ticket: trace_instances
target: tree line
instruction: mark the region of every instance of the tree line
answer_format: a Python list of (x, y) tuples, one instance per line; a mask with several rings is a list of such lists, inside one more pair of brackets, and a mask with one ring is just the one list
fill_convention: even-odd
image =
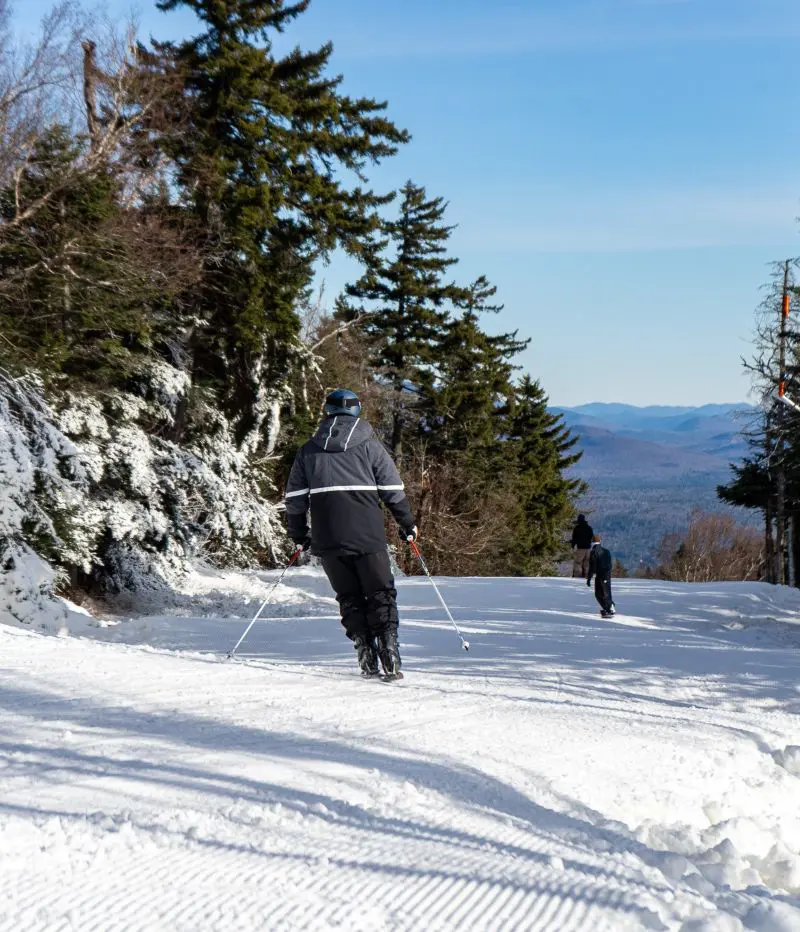
[[(582, 486), (564, 472), (578, 460), (574, 438), (549, 408), (539, 381), (520, 372), (518, 358), (528, 341), (516, 333), (489, 334), (482, 322), (499, 311), (495, 286), (484, 277), (459, 281), (445, 201), (411, 180), (399, 192), (375, 190), (369, 172), (410, 141), (381, 100), (344, 94), (330, 44), (280, 53), (275, 44), (309, 8), (310, 0), (159, 0), (164, 13), (186, 6), (195, 13), (200, 32), (181, 41), (149, 43), (102, 28), (70, 0), (55, 5), (30, 46), (14, 39), (8, 0), (0, 0), (0, 432), (0, 475), (7, 504), (0, 518), (0, 565), (18, 584), (17, 611), (26, 592), (55, 583), (104, 592), (160, 584), (197, 554), (221, 564), (272, 564), (286, 556), (280, 501), (289, 462), (316, 422), (324, 394), (339, 384), (362, 393), (367, 414), (402, 469), (435, 572), (461, 574), (532, 574), (553, 571)], [(355, 259), (361, 272), (328, 309), (320, 307), (313, 290), (317, 269), (338, 249)], [(39, 559), (57, 575), (29, 572)]]
[(800, 403), (800, 330), (795, 313), (800, 292), (796, 280), (798, 259), (790, 259), (774, 263), (771, 277), (764, 288), (764, 299), (757, 310), (753, 355), (741, 361), (751, 376), (753, 391), (759, 403), (743, 432), (752, 451), (741, 463), (732, 465), (732, 480), (717, 490), (721, 500), (759, 513), (762, 519), (761, 556), (758, 577), (768, 582), (800, 586), (800, 421), (800, 410), (793, 405)]
[(744, 412), (743, 434), (751, 451), (741, 462), (731, 464), (731, 481), (716, 488), (719, 500), (760, 515), (762, 531), (737, 523), (732, 516), (693, 511), (686, 534), (668, 534), (661, 540), (658, 565), (645, 571), (647, 576), (681, 581), (754, 580), (800, 587), (800, 328), (797, 317), (800, 289), (797, 278), (800, 259), (792, 258), (773, 263), (769, 280), (763, 287), (764, 297), (756, 310), (753, 353), (741, 359), (744, 369), (749, 373), (756, 403), (751, 412)]

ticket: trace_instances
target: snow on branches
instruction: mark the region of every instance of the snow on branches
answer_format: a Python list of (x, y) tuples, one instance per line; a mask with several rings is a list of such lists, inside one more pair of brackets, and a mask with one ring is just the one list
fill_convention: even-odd
[(39, 554), (54, 553), (65, 546), (60, 526), (70, 510), (78, 505), (81, 492), (86, 486), (76, 448), (53, 424), (51, 413), (42, 399), (41, 388), (34, 379), (15, 380), (0, 370), (0, 613), (8, 613), (17, 621), (30, 624), (36, 621), (46, 627), (63, 622), (67, 612), (53, 598), (53, 590), (63, 576)]
[(173, 423), (177, 405), (190, 388), (187, 375), (163, 362), (152, 362), (148, 368), (142, 396), (119, 392), (95, 396), (65, 395), (57, 417), (58, 426), (73, 439), (90, 478), (89, 496), (74, 527), (81, 546), (71, 559), (83, 558), (82, 571), (99, 576), (105, 588), (116, 591), (164, 584), (186, 568), (188, 558), (199, 554), (213, 562), (249, 564), (260, 554), (274, 556), (283, 541), (277, 506), (264, 501), (265, 490), (245, 451), (236, 447), (231, 427), (214, 405), (195, 398), (195, 418), (203, 421), (204, 431), (178, 445), (152, 425)]
[(69, 579), (104, 593), (168, 586), (187, 568), (190, 559), (199, 555), (212, 563), (250, 565), (261, 557), (275, 558), (283, 542), (278, 506), (264, 500), (270, 490), (246, 453), (235, 446), (232, 429), (214, 405), (195, 399), (205, 430), (179, 447), (153, 425), (169, 425), (190, 387), (187, 375), (163, 362), (153, 362), (142, 376), (141, 394), (117, 391), (78, 394), (70, 391), (50, 394), (46, 403), (41, 385), (31, 378), (24, 381), (0, 375), (0, 564), (0, 609), (23, 623), (58, 609), (52, 593)]

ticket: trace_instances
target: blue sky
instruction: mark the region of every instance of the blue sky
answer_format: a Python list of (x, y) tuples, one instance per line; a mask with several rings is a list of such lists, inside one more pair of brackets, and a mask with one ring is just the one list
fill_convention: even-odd
[[(346, 91), (389, 100), (391, 117), (411, 132), (414, 140), (373, 176), (379, 188), (397, 187), (409, 178), (449, 200), (457, 274), (465, 281), (486, 273), (507, 308), (490, 327), (519, 330), (534, 341), (521, 360), (558, 405), (594, 400), (675, 405), (742, 400), (749, 389), (739, 359), (748, 353), (754, 310), (771, 261), (800, 254), (800, 123), (796, 117), (800, 82), (800, 4), (792, 0), (476, 0), (317, 0), (286, 36), (291, 44), (335, 43), (334, 68), (344, 74)], [(109, 0), (105, 8), (116, 17), (137, 10), (142, 34), (176, 38), (193, 30), (189, 13), (159, 14), (150, 1)], [(331, 300), (353, 270), (338, 256), (322, 274)], [(17, 0), (18, 20), (27, 28), (50, 7), (50, 0)]]

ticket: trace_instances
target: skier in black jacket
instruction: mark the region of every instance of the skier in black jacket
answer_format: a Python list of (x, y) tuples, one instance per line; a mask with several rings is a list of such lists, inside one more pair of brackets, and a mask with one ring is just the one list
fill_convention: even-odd
[[(402, 677), (398, 638), (398, 615), (395, 585), (389, 562), (381, 502), (391, 511), (405, 540), (416, 540), (417, 528), (398, 472), (392, 459), (367, 422), (360, 419), (361, 405), (356, 394), (340, 388), (328, 395), (324, 408), (325, 416), (313, 438), (298, 451), (286, 486), (286, 505), (289, 533), (295, 543), (319, 556), (339, 603), (341, 620), (348, 637), (353, 641), (363, 675), (378, 676), (378, 658), (386, 677)], [(307, 522), (310, 508), (311, 528)]]
[(595, 577), (595, 596), (601, 608), (601, 617), (606, 618), (612, 617), (615, 613), (615, 606), (612, 599), (611, 586), (612, 559), (609, 551), (601, 546), (601, 539), (599, 535), (594, 535), (590, 554), (587, 586), (591, 585), (592, 578)]
[(590, 552), (593, 536), (593, 530), (583, 514), (579, 514), (571, 538), (571, 545), (573, 549), (573, 564), (572, 577), (586, 578), (588, 570)]

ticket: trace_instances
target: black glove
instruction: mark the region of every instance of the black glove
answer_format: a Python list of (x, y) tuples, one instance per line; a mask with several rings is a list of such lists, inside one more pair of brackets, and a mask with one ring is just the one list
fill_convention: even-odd
[(401, 528), (398, 529), (401, 538), (406, 541), (413, 542), (417, 540), (418, 532), (416, 525), (411, 527)]

